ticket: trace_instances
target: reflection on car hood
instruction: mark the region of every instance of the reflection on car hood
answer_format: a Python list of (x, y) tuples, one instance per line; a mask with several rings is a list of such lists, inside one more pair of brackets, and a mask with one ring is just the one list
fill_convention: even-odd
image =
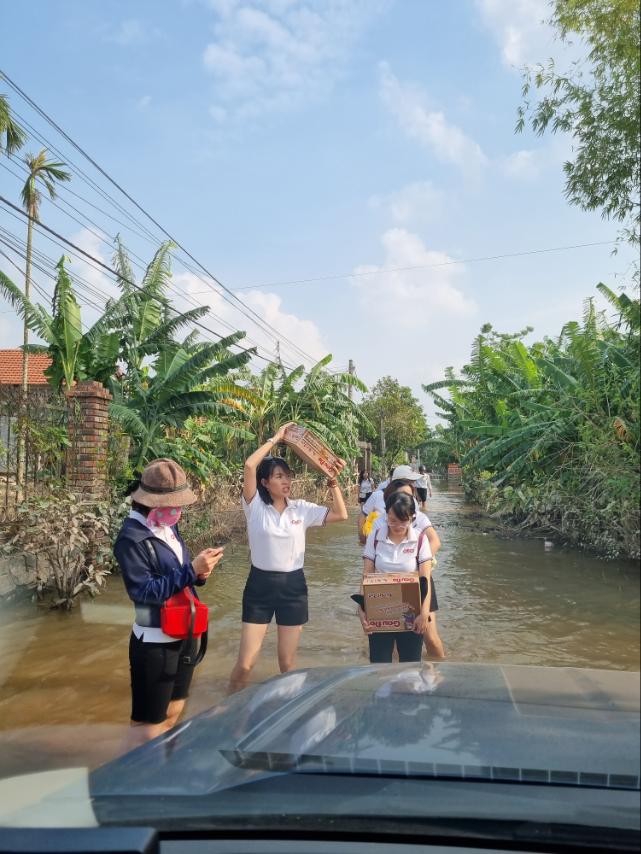
[(241, 786), (285, 771), (420, 778), (449, 778), (633, 789), (639, 786), (639, 674), (579, 669), (442, 663), (311, 669), (293, 672), (240, 692), (153, 742), (93, 772), (89, 785), (94, 801), (113, 797), (207, 795)]

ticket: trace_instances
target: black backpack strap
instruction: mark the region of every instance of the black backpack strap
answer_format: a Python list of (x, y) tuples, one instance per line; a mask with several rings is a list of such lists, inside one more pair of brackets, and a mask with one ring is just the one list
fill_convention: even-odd
[(156, 574), (161, 575), (163, 574), (160, 565), (157, 553), (153, 545), (151, 538), (147, 538), (142, 542), (144, 542), (153, 570)]

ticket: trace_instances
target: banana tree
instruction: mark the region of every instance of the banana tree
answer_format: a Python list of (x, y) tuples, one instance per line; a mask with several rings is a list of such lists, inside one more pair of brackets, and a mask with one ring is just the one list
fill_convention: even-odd
[(0, 272), (0, 292), (9, 302), (23, 319), (28, 328), (44, 341), (44, 345), (27, 345), (27, 351), (45, 353), (51, 357), (51, 365), (44, 371), (50, 384), (59, 390), (64, 383), (70, 389), (76, 380), (91, 379), (107, 384), (115, 372), (118, 360), (120, 335), (111, 328), (114, 321), (114, 302), (108, 302), (101, 318), (86, 332), (82, 332), (81, 311), (65, 266), (65, 257), (57, 263), (57, 276), (51, 312), (41, 305), (32, 303), (6, 275)]
[(254, 352), (250, 350), (231, 355), (228, 350), (245, 336), (243, 332), (237, 332), (215, 343), (208, 343), (189, 348), (179, 345), (166, 346), (151, 364), (148, 372), (135, 371), (127, 396), (119, 394), (110, 406), (110, 414), (133, 440), (135, 451), (133, 463), (136, 471), (141, 470), (150, 459), (160, 455), (166, 450), (168, 431), (181, 431), (190, 417), (204, 416), (218, 420), (221, 433), (231, 429), (225, 422), (225, 417), (234, 417), (238, 412), (228, 400), (234, 389), (221, 382), (217, 387), (207, 386), (212, 379), (221, 379), (246, 364)]

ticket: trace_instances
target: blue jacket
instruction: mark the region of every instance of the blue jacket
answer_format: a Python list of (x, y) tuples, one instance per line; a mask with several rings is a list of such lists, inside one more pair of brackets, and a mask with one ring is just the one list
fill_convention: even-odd
[[(194, 585), (201, 586), (206, 582), (197, 580), (187, 548), (176, 526), (172, 528), (183, 549), (183, 563), (181, 564), (173, 550), (165, 542), (154, 536), (152, 531), (134, 518), (125, 519), (114, 544), (114, 555), (120, 567), (127, 592), (130, 598), (136, 604), (136, 622), (140, 625), (160, 627), (160, 607), (167, 599), (189, 586), (195, 594)], [(158, 560), (160, 574), (153, 565), (144, 540), (152, 540)]]

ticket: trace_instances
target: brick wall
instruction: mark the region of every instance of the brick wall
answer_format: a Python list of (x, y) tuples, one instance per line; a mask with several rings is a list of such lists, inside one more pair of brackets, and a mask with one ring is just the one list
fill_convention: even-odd
[(456, 463), (449, 463), (447, 473), (448, 482), (456, 482), (462, 480), (462, 471), (460, 465)]
[(106, 492), (107, 478), (107, 462), (109, 423), (108, 410), (111, 393), (96, 381), (82, 381), (66, 392), (69, 408), (68, 434), (70, 444), (67, 461), (67, 483), (71, 489), (88, 499), (101, 497)]

